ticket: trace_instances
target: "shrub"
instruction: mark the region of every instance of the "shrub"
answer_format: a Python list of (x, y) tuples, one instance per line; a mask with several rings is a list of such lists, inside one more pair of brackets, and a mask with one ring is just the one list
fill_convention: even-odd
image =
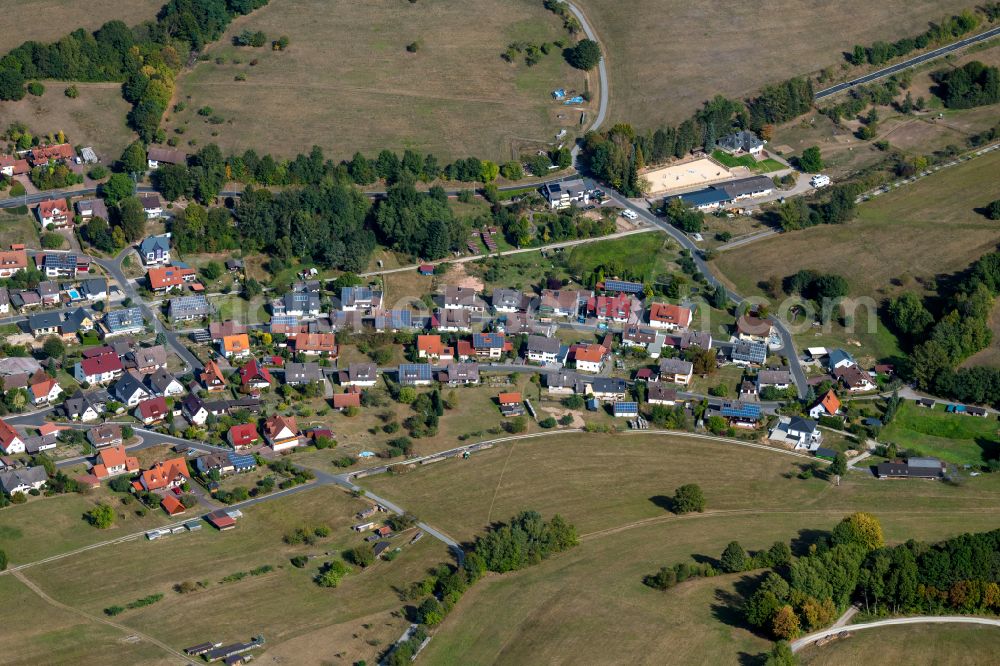
[(32, 81), (27, 86), (27, 90), (31, 95), (35, 96), (39, 96), (44, 95), (45, 89), (44, 85), (36, 81)]
[(79, 95), (79, 91), (75, 85), (71, 85), (64, 90), (64, 93), (66, 97), (73, 99), (77, 98)]
[(341, 561), (335, 560), (325, 564), (315, 578), (315, 582), (322, 587), (336, 588), (344, 577), (352, 570)]
[(297, 568), (304, 568), (308, 562), (309, 558), (304, 555), (299, 555), (291, 558), (291, 564)]
[(548, 429), (557, 426), (557, 420), (551, 416), (539, 421), (539, 426), (543, 428)]
[(348, 561), (360, 567), (364, 568), (372, 564), (375, 560), (374, 553), (371, 547), (366, 544), (362, 544), (344, 552), (343, 556)]
[(575, 68), (583, 70), (589, 70), (597, 66), (602, 57), (600, 46), (594, 40), (584, 39), (572, 47), (565, 49), (564, 56), (568, 63)]

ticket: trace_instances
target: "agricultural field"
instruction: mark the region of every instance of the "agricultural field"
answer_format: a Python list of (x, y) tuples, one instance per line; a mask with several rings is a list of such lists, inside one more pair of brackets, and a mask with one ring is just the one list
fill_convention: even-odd
[(844, 62), (842, 54), (857, 43), (868, 44), (877, 40), (891, 41), (926, 30), (927, 23), (971, 7), (963, 0), (905, 2), (901, 0), (873, 3), (856, 0), (834, 4), (805, 4), (789, 0), (770, 3), (765, 11), (755, 4), (735, 5), (718, 0), (698, 3), (678, 2), (674, 0), (641, 0), (631, 3), (627, 12), (614, 0), (582, 0), (580, 4), (605, 48), (610, 81), (610, 122), (630, 122), (644, 128), (664, 123), (676, 124), (690, 116), (703, 102), (719, 94), (729, 97), (749, 96), (763, 86)]
[(891, 626), (854, 632), (849, 638), (836, 640), (822, 646), (810, 646), (797, 654), (804, 666), (831, 666), (850, 663), (864, 663), (876, 653), (881, 663), (905, 663), (912, 666), (957, 666), (961, 664), (987, 663), (992, 662), (1000, 645), (1000, 634), (996, 627), (971, 625), (926, 625)]
[(8, 0), (3, 3), (4, 15), (4, 29), (0, 33), (0, 53), (5, 53), (28, 40), (43, 41), (56, 41), (79, 27), (92, 31), (111, 20), (120, 20), (131, 26), (153, 19), (158, 10), (165, 4), (163, 0), (130, 0), (126, 3), (119, 0), (89, 0), (83, 3), (76, 0)]
[[(312, 581), (322, 563), (339, 557), (340, 550), (361, 544), (361, 536), (350, 529), (355, 512), (368, 504), (330, 487), (309, 490), (247, 508), (236, 529), (221, 534), (207, 527), (151, 543), (143, 539), (102, 548), (27, 569), (24, 575), (56, 600), (93, 616), (103, 617), (103, 609), (154, 594), (164, 594), (162, 600), (148, 607), (129, 610), (114, 617), (114, 621), (158, 638), (176, 649), (208, 639), (223, 641), (245, 640), (257, 632), (266, 635), (268, 653), (280, 654), (291, 663), (302, 663), (342, 653), (352, 662), (363, 658), (370, 661), (405, 629), (405, 621), (391, 614), (402, 606), (394, 589), (420, 577), (426, 568), (449, 559), (444, 544), (428, 538), (410, 547), (405, 533), (397, 541), (403, 552), (392, 562), (380, 561), (363, 571), (355, 567), (336, 589), (321, 588)], [(288, 545), (282, 536), (300, 526), (312, 528), (321, 524), (331, 528), (331, 534), (311, 545)], [(89, 650), (63, 642), (53, 644), (47, 661), (60, 664), (73, 655), (90, 658)], [(298, 554), (313, 557), (302, 569), (290, 565), (289, 558)], [(197, 589), (183, 594), (175, 590), (175, 586), (189, 580)], [(101, 571), (101, 584), (95, 586), (92, 577), (80, 573)], [(245, 573), (266, 565), (274, 569), (250, 575)], [(0, 580), (5, 585), (13, 581), (9, 578)], [(18, 638), (6, 645), (18, 645)]]
[(944, 405), (937, 405), (932, 409), (922, 408), (907, 400), (901, 407), (892, 422), (881, 431), (880, 440), (897, 444), (899, 448), (914, 449), (925, 455), (935, 456), (953, 463), (979, 465), (991, 459), (1000, 458), (1000, 427), (994, 414), (984, 418), (946, 412)]
[[(492, 521), (503, 520), (523, 509), (533, 508), (547, 517), (558, 513), (577, 526), (582, 544), (568, 552), (519, 573), (487, 577), (465, 595), (421, 656), (430, 662), (505, 663), (587, 660), (601, 662), (661, 663), (664, 653), (681, 662), (731, 663), (766, 651), (771, 644), (747, 630), (732, 609), (751, 574), (711, 578), (684, 584), (664, 594), (641, 585), (642, 576), (664, 565), (702, 555), (715, 558), (733, 538), (754, 550), (778, 540), (792, 540), (797, 548), (853, 510), (887, 507), (878, 513), (890, 543), (913, 538), (939, 539), (965, 531), (992, 529), (1000, 525), (1000, 511), (987, 505), (1000, 493), (1000, 476), (974, 477), (959, 488), (939, 484), (879, 483), (861, 473), (849, 475), (838, 488), (823, 480), (794, 478), (802, 461), (777, 453), (673, 436), (572, 434), (518, 442), (402, 474), (365, 479), (363, 485), (398, 502), (457, 539), (470, 539)], [(663, 510), (663, 498), (683, 483), (700, 483), (708, 502), (707, 513), (678, 517)]]
[[(291, 5), (276, 2), (234, 22), (225, 36), (207, 49), (208, 59), (180, 77), (176, 100), (187, 105), (184, 111), (168, 114), (167, 130), (183, 129), (182, 141), (217, 142), (224, 151), (242, 151), (251, 147), (287, 158), (318, 143), (333, 159), (346, 159), (359, 150), (374, 157), (379, 150), (412, 148), (434, 154), (442, 161), (474, 155), (484, 159), (508, 160), (521, 149), (548, 146), (562, 126), (573, 133), (583, 107), (568, 107), (552, 100), (550, 92), (558, 87), (584, 92), (587, 75), (566, 65), (557, 47), (530, 68), (522, 57), (509, 64), (500, 58), (510, 42), (550, 43), (568, 36), (559, 19), (534, 0), (490, 0), (472, 5), (451, 0), (414, 3), (308, 0)], [(245, 29), (265, 32), (270, 41), (286, 34), (291, 41), (286, 51), (272, 51), (269, 44), (259, 49), (232, 46), (232, 38)], [(205, 105), (213, 110), (207, 117), (195, 113)], [(246, 99), (254, 99), (252, 113), (245, 108)], [(213, 115), (222, 119), (221, 125), (208, 122)], [(408, 52), (407, 45), (415, 44), (416, 52)]]
[[(102, 162), (108, 166), (120, 157), (124, 149), (136, 136), (126, 125), (126, 116), (131, 106), (122, 98), (121, 84), (117, 83), (70, 83), (44, 80), (45, 93), (38, 97), (27, 95), (19, 102), (0, 102), (0, 122), (4, 131), (11, 122), (22, 122), (36, 135), (54, 134), (62, 130), (71, 144), (81, 146), (93, 146)], [(70, 85), (75, 85), (80, 95), (72, 100), (64, 95), (64, 91)]]

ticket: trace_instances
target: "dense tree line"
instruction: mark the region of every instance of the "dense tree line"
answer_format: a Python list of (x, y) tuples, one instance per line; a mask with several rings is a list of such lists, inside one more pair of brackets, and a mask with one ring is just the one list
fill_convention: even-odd
[(380, 240), (383, 244), (396, 250), (430, 259), (438, 259), (446, 256), (450, 250), (458, 248), (468, 237), (469, 231), (466, 223), (454, 217), (443, 188), (437, 187), (431, 188), (429, 195), (417, 191), (411, 181), (390, 185), (385, 199), (379, 203), (374, 216), (376, 230)]
[(989, 319), (995, 298), (1000, 292), (1000, 251), (982, 256), (961, 276), (935, 309), (936, 317), (914, 293), (904, 293), (888, 303), (887, 320), (896, 332), (916, 345), (912, 349), (909, 374), (919, 388), (941, 396), (972, 403), (1000, 405), (1000, 369), (989, 367), (957, 368), (965, 359), (988, 346), (992, 340)]
[(933, 545), (911, 540), (899, 546), (885, 547), (878, 519), (870, 514), (853, 514), (843, 520), (828, 537), (817, 542), (807, 555), (798, 558), (768, 574), (746, 601), (744, 610), (748, 623), (782, 639), (794, 638), (802, 631), (819, 629), (829, 624), (851, 602), (861, 605), (867, 612), (878, 615), (893, 614), (998, 613), (1000, 606), (1000, 530), (974, 534), (965, 534)]
[(500, 523), (475, 540), (474, 551), (481, 560), (487, 570), (499, 573), (517, 570), (538, 563), (551, 555), (568, 549), (577, 544), (578, 540), (575, 528), (557, 515), (549, 521), (544, 521), (538, 512), (524, 511), (511, 519), (508, 523)]
[(940, 94), (947, 108), (964, 109), (997, 103), (1000, 99), (1000, 70), (994, 66), (988, 66), (978, 60), (967, 63), (963, 66), (938, 73), (935, 78), (941, 89)]
[(847, 58), (853, 65), (869, 64), (878, 66), (893, 58), (905, 56), (917, 49), (923, 49), (931, 45), (948, 41), (966, 34), (976, 29), (981, 22), (973, 12), (966, 10), (960, 14), (953, 16), (939, 24), (931, 24), (927, 31), (914, 37), (904, 37), (892, 43), (878, 41), (869, 46), (855, 45)]
[(808, 111), (812, 107), (813, 89), (810, 79), (796, 78), (765, 88), (755, 97), (742, 101), (737, 101), (718, 96), (707, 102), (690, 118), (675, 127), (662, 127), (641, 135), (630, 125), (620, 123), (603, 132), (588, 132), (583, 143), (583, 157), (586, 165), (593, 174), (629, 196), (636, 196), (642, 193), (637, 171), (649, 163), (657, 163), (672, 157), (682, 157), (700, 145), (709, 152), (719, 138), (734, 131), (748, 129), (760, 132), (765, 126), (786, 121)]

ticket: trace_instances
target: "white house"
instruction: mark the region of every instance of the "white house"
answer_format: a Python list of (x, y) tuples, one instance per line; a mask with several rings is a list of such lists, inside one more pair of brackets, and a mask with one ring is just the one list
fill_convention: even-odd
[(267, 441), (271, 446), (274, 451), (285, 450), (299, 446), (300, 440), (298, 429), (294, 417), (287, 417), (280, 415), (274, 415), (266, 420), (264, 424), (264, 434)]
[(795, 416), (791, 418), (786, 427), (786, 438), (795, 441), (795, 449), (803, 449), (811, 451), (815, 451), (820, 445), (822, 441), (822, 434), (815, 421)]
[(676, 358), (664, 358), (659, 360), (659, 380), (661, 381), (684, 385), (688, 385), (691, 381), (693, 373), (693, 365), (691, 362)]
[(13, 427), (0, 418), (0, 447), (6, 455), (21, 453), (25, 453), (25, 442)]
[(123, 367), (118, 356), (112, 352), (97, 356), (83, 359), (74, 366), (74, 378), (79, 382), (86, 382), (90, 384), (96, 384), (109, 382), (120, 376), (123, 372)]
[(532, 362), (547, 364), (548, 363), (555, 363), (558, 359), (561, 348), (561, 341), (557, 338), (553, 338), (537, 335), (529, 335), (527, 342), (527, 359)]
[(0, 472), (0, 490), (9, 495), (16, 493), (26, 493), (32, 490), (41, 489), (46, 483), (48, 478), (44, 467), (39, 465), (31, 467), (8, 470)]

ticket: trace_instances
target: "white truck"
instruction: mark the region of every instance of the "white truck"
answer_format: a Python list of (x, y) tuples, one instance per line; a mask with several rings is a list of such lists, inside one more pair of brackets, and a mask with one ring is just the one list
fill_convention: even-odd
[(812, 177), (809, 182), (811, 186), (818, 189), (827, 186), (831, 184), (831, 180), (829, 176), (821, 174), (817, 174)]
[(634, 220), (638, 219), (638, 214), (634, 211), (630, 209), (623, 209), (621, 215), (630, 220)]

